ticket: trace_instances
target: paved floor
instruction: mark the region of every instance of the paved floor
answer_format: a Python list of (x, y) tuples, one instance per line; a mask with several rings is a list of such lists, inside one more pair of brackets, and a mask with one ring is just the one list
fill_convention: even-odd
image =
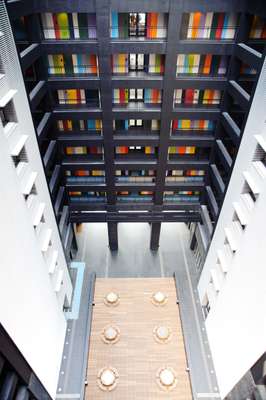
[[(108, 400), (165, 400), (167, 395), (167, 400), (192, 400), (192, 396), (188, 371), (178, 304), (176, 304), (176, 291), (174, 278), (97, 278), (95, 288), (94, 305), (87, 378), (88, 382), (86, 389), (85, 400), (106, 400), (108, 395)], [(100, 370), (106, 367), (114, 367), (118, 374), (116, 386), (108, 394), (97, 378)], [(173, 369), (176, 380), (171, 388), (161, 385), (157, 375), (160, 370), (166, 366)], [(103, 329), (111, 325), (117, 327), (120, 331), (119, 340), (115, 343), (105, 343), (102, 337)], [(158, 342), (153, 332), (157, 326), (166, 326), (172, 331), (167, 343)], [(118, 293), (120, 298), (119, 304), (115, 306), (109, 306), (105, 304), (104, 297), (111, 291)], [(160, 307), (152, 302), (152, 295), (160, 290), (167, 295), (167, 301)]]
[(86, 263), (87, 268), (96, 272), (97, 277), (163, 277), (172, 276), (178, 264), (178, 261), (187, 258), (189, 264), (193, 269), (194, 263), (194, 259), (188, 245), (189, 232), (185, 224), (177, 223), (163, 223), (161, 231), (160, 246), (157, 252), (150, 251), (149, 247), (150, 233), (150, 226), (146, 223), (124, 223), (118, 225), (118, 230), (119, 250), (116, 252), (110, 252), (108, 245), (107, 229), (106, 224), (84, 224), (82, 228), (82, 232), (77, 234), (77, 238), (79, 245), (79, 251), (75, 261), (82, 261)]

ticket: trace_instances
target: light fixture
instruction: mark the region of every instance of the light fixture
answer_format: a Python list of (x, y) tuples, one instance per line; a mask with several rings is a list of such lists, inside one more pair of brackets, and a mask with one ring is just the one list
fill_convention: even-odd
[(109, 391), (113, 390), (116, 386), (118, 378), (118, 374), (116, 370), (114, 368), (110, 367), (105, 367), (98, 372), (97, 379), (98, 386), (103, 390), (105, 391)]
[(109, 292), (105, 297), (104, 300), (105, 304), (109, 306), (114, 306), (118, 304), (119, 302), (119, 295), (117, 293), (113, 292)]
[(160, 291), (153, 293), (152, 297), (152, 301), (154, 305), (160, 306), (165, 305), (168, 299), (167, 295)]
[(101, 334), (101, 337), (104, 342), (108, 344), (113, 344), (117, 342), (119, 340), (120, 336), (120, 330), (117, 326), (111, 325), (107, 325), (103, 330)]
[(153, 335), (155, 340), (160, 343), (168, 343), (172, 336), (172, 332), (170, 328), (166, 326), (156, 326), (153, 331)]
[(175, 371), (170, 367), (163, 367), (157, 371), (156, 378), (157, 382), (161, 389), (166, 390), (164, 391), (169, 391), (176, 387), (177, 381), (177, 379)]

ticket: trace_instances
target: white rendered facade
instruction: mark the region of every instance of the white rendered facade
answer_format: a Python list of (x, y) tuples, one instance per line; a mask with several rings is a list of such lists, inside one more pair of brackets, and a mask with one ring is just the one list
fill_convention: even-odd
[(0, 1), (0, 108), (1, 112), (0, 129), (0, 158), (1, 162), (0, 175), (1, 188), (0, 205), (0, 305), (0, 321), (52, 397), (55, 395), (66, 329), (66, 322), (63, 310), (64, 304), (71, 304), (72, 285), (52, 206), (33, 125), (16, 50), (3, 1)]
[(266, 303), (266, 270), (265, 257), (266, 235), (265, 225), (266, 219), (266, 75), (266, 63), (265, 61), (260, 77), (229, 185), (214, 235), (212, 239), (198, 286), (201, 300), (203, 306), (209, 305), (209, 312), (205, 320), (220, 391), (223, 398), (227, 395), (242, 377), (266, 350), (266, 319), (265, 315)]

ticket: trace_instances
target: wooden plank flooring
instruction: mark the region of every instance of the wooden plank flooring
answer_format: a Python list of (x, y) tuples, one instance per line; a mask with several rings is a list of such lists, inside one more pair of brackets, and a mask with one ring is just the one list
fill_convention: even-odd
[[(95, 290), (95, 304), (93, 317), (87, 376), (88, 384), (86, 388), (86, 400), (100, 400), (104, 399), (117, 400), (159, 400), (163, 399), (176, 400), (192, 400), (191, 390), (186, 358), (179, 312), (179, 307), (176, 303), (176, 292), (173, 278), (135, 278), (133, 279), (97, 279)], [(114, 367), (119, 375), (118, 384), (112, 392), (102, 391), (97, 384), (97, 372), (104, 367)], [(173, 367), (177, 375), (177, 385), (172, 391), (166, 392), (159, 387), (156, 381), (157, 370), (165, 366)], [(113, 324), (119, 327), (121, 334), (120, 340), (115, 344), (105, 344), (101, 338), (102, 329), (109, 324)], [(171, 328), (173, 334), (171, 340), (167, 343), (162, 344), (155, 341), (153, 335), (154, 326), (165, 325)], [(168, 301), (164, 306), (158, 307), (152, 304), (151, 299), (152, 293), (161, 291), (168, 295)], [(117, 292), (120, 297), (120, 303), (115, 307), (109, 307), (104, 304), (104, 296), (111, 291)]]

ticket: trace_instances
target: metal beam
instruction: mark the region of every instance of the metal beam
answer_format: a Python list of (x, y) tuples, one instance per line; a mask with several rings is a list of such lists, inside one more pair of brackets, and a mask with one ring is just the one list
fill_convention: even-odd
[(78, 212), (70, 214), (70, 221), (74, 223), (97, 222), (116, 222), (120, 223), (125, 222), (148, 222), (152, 223), (157, 222), (201, 222), (201, 216), (199, 212), (193, 212), (181, 211), (179, 212), (115, 212)]

